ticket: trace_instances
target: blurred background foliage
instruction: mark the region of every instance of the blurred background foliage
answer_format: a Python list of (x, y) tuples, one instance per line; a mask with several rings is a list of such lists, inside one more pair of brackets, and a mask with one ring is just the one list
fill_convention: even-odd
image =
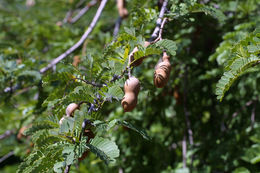
[[(25, 137), (18, 139), (17, 134), (21, 128), (40, 121), (50, 115), (60, 119), (64, 114), (66, 106), (73, 101), (87, 101), (92, 102), (97, 92), (106, 98), (110, 97), (111, 102), (105, 102), (99, 112), (88, 115), (91, 119), (109, 122), (116, 119), (128, 122), (146, 130), (151, 140), (145, 140), (142, 136), (126, 127), (122, 126), (116, 126), (107, 132), (95, 130), (96, 135), (105, 137), (116, 143), (120, 151), (120, 156), (108, 166), (92, 153), (83, 161), (71, 167), (71, 172), (136, 172), (160, 172), (164, 173), (213, 172), (255, 173), (260, 171), (260, 130), (259, 117), (260, 109), (259, 104), (260, 88), (259, 57), (260, 39), (259, 30), (260, 2), (256, 0), (227, 0), (223, 1), (211, 0), (170, 0), (168, 6), (168, 16), (171, 20), (164, 26), (163, 39), (173, 40), (177, 47), (175, 56), (171, 56), (172, 70), (170, 79), (166, 87), (158, 89), (153, 86), (153, 77), (154, 67), (160, 56), (156, 55), (149, 56), (141, 65), (133, 70), (133, 74), (141, 81), (141, 89), (138, 99), (138, 105), (132, 112), (124, 113), (119, 101), (123, 95), (118, 86), (122, 88), (126, 78), (118, 80), (101, 91), (78, 82), (69, 82), (72, 75), (77, 76), (100, 83), (111, 79), (114, 74), (119, 75), (125, 66), (124, 52), (129, 46), (132, 50), (139, 40), (148, 40), (155, 26), (159, 9), (157, 1), (127, 0), (127, 8), (130, 14), (127, 19), (123, 20), (117, 42), (113, 36), (113, 31), (118, 15), (115, 1), (109, 1), (106, 6), (97, 25), (82, 47), (69, 56), (55, 67), (54, 71), (40, 74), (38, 70), (73, 45), (81, 36), (90, 23), (95, 14), (98, 5), (91, 7), (89, 11), (74, 24), (62, 22), (69, 11), (82, 8), (90, 1), (84, 0), (57, 0), (53, 1), (41, 0), (0, 0), (0, 7), (0, 134), (11, 133), (8, 137), (0, 139), (0, 155), (3, 159), (8, 153), (12, 155), (0, 163), (0, 172), (15, 172), (19, 165), (32, 150), (31, 138)], [(256, 60), (255, 64), (250, 64), (250, 68), (243, 69), (233, 84), (229, 80), (220, 95), (217, 84), (224, 72), (230, 71), (230, 66), (241, 54), (247, 58), (254, 56)], [(77, 55), (80, 59), (80, 64), (76, 67), (71, 65)], [(187, 153), (183, 156), (183, 142), (187, 142)], [(193, 142), (190, 139), (189, 127), (192, 131)], [(221, 102), (217, 99), (217, 95), (223, 98)], [(187, 159), (185, 167), (183, 158)]]

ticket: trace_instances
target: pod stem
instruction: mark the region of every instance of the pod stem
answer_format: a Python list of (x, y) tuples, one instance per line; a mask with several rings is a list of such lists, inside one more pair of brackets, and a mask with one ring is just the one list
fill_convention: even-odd
[(132, 76), (131, 73), (131, 57), (134, 55), (131, 53), (128, 58), (128, 68), (127, 66), (128, 70), (128, 77), (130, 78)]

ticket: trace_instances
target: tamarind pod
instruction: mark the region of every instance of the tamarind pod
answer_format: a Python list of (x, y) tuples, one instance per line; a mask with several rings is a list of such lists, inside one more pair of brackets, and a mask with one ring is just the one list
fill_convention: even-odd
[(71, 64), (75, 67), (77, 67), (79, 65), (80, 61), (80, 56), (76, 55), (78, 56), (74, 56), (73, 59), (73, 63)]
[(126, 80), (124, 87), (124, 89), (125, 93), (134, 92), (137, 96), (140, 90), (140, 83), (138, 79), (132, 76), (131, 78), (130, 76), (130, 78)]
[(124, 0), (117, 0), (117, 6), (118, 12), (120, 17), (125, 18), (128, 16), (128, 11), (125, 7), (124, 4)]
[(17, 135), (17, 139), (21, 140), (24, 136), (25, 137), (26, 136), (22, 133), (29, 127), (24, 126), (20, 128), (18, 134)]
[(164, 70), (159, 68), (160, 69), (155, 70), (154, 75), (154, 85), (158, 88), (163, 88), (166, 84), (168, 81), (168, 77), (167, 77), (168, 75)]
[(126, 93), (121, 102), (121, 104), (124, 110), (124, 112), (129, 112), (131, 111), (136, 107), (137, 103), (137, 96), (135, 93), (131, 92), (128, 92), (130, 93)]
[(157, 69), (161, 69), (164, 70), (167, 75), (169, 75), (171, 70), (171, 66), (169, 62), (165, 61), (162, 62), (157, 65), (156, 71)]
[(163, 61), (169, 60), (167, 61), (169, 61), (170, 56), (168, 56), (166, 52), (163, 52), (163, 58), (162, 56)]
[(66, 109), (66, 115), (68, 116), (72, 116), (73, 112), (78, 108), (78, 104), (74, 103), (72, 103), (68, 105)]

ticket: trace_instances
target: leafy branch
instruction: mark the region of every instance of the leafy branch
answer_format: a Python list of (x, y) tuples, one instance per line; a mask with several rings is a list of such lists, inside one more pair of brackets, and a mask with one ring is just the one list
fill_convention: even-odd
[(40, 69), (40, 73), (44, 73), (54, 66), (69, 55), (81, 46), (87, 38), (94, 28), (107, 2), (107, 0), (102, 0), (98, 9), (93, 19), (88, 28), (82, 36), (79, 41), (70, 48), (63, 53), (59, 56), (51, 61), (47, 66)]

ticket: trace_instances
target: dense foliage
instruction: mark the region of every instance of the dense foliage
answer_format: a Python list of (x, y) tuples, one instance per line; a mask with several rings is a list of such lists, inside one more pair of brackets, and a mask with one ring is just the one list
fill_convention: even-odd
[[(91, 1), (84, 0), (26, 0), (0, 0), (0, 7), (0, 135), (0, 172), (62, 172), (70, 166), (70, 172), (160, 172), (164, 173), (213, 172), (255, 173), (260, 171), (260, 125), (259, 121), (260, 81), (260, 10), (260, 2), (256, 0), (227, 0), (223, 1), (213, 0), (169, 0), (165, 16), (168, 20), (163, 28), (161, 40), (147, 47), (143, 46), (145, 41), (149, 40), (154, 30), (163, 1), (127, 0), (126, 6), (129, 13), (128, 17), (123, 19), (118, 36), (113, 36), (114, 26), (118, 19), (118, 14), (115, 1), (108, 1), (93, 31), (79, 48), (45, 73), (39, 73), (41, 69), (77, 42), (88, 27), (100, 3), (98, 0), (76, 23), (70, 23), (66, 16), (72, 12), (72, 18)], [(128, 78), (127, 72), (129, 55), (136, 46), (139, 51), (134, 55), (136, 59), (147, 56), (141, 65), (132, 69), (132, 74), (140, 80), (141, 86), (137, 106), (132, 112), (124, 112), (120, 102), (124, 94), (123, 89), (124, 83)], [(172, 67), (169, 83), (163, 88), (155, 88), (153, 83), (154, 67), (164, 51), (169, 54)], [(65, 115), (66, 107), (73, 102), (81, 105), (72, 118)], [(87, 152), (87, 157), (82, 159)]]

